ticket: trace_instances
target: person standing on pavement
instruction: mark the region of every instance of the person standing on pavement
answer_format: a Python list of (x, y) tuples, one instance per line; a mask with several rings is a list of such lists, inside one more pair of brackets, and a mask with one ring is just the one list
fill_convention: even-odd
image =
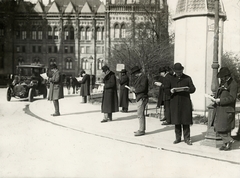
[(129, 91), (125, 86), (125, 85), (129, 86), (129, 78), (127, 74), (127, 70), (125, 69), (123, 69), (120, 71), (121, 75), (119, 80), (120, 86), (120, 106), (118, 107), (122, 107), (121, 113), (122, 112), (128, 112), (129, 100)]
[(56, 64), (51, 64), (50, 67), (52, 73), (49, 76), (50, 87), (49, 91), (48, 100), (53, 101), (54, 106), (55, 110), (55, 113), (52, 114), (52, 116), (60, 116), (59, 103), (59, 99), (64, 98), (63, 89), (63, 87), (61, 75), (59, 70), (58, 69)]
[(235, 125), (235, 108), (237, 96), (237, 84), (233, 78), (231, 76), (230, 70), (226, 67), (222, 67), (218, 73), (217, 76), (221, 80), (220, 85), (216, 93), (215, 99), (211, 99), (214, 103), (214, 113), (213, 118), (214, 116), (213, 122), (214, 128), (215, 130), (223, 140), (223, 145), (218, 149), (226, 151), (231, 149), (231, 146), (234, 141), (231, 137), (231, 130), (234, 129)]
[(135, 132), (134, 133), (135, 136), (138, 136), (145, 135), (146, 125), (146, 121), (144, 112), (147, 104), (148, 102), (148, 86), (149, 82), (147, 76), (142, 73), (141, 68), (137, 67), (139, 66), (133, 66), (135, 67), (131, 68), (131, 75), (135, 75), (136, 79), (133, 87), (130, 87), (130, 91), (135, 93), (136, 94), (137, 108), (137, 115), (139, 119), (139, 130)]
[(192, 110), (193, 110), (191, 101), (190, 96), (190, 94), (194, 93), (196, 89), (192, 81), (191, 77), (183, 73), (184, 68), (181, 63), (175, 63), (173, 69), (175, 73), (167, 83), (166, 90), (171, 97), (170, 101), (170, 105), (171, 123), (175, 125), (175, 132), (176, 140), (172, 143), (176, 144), (181, 142), (182, 132), (182, 128), (183, 130), (183, 134), (185, 143), (189, 144), (187, 145), (192, 145), (192, 143), (190, 137), (190, 127), (193, 123), (192, 116)]
[(167, 125), (171, 124), (170, 109), (170, 98), (171, 98), (168, 92), (166, 92), (167, 81), (168, 82), (169, 82), (171, 78), (170, 69), (171, 71), (170, 67), (166, 66), (165, 67), (161, 67), (159, 70), (160, 75), (159, 82), (155, 82), (156, 85), (158, 85), (160, 81), (161, 84), (159, 90), (159, 94), (161, 98), (160, 99), (164, 106), (164, 118), (160, 119), (160, 121), (165, 121), (161, 124), (163, 125)]
[(80, 96), (82, 96), (82, 102), (80, 103), (87, 103), (87, 97), (91, 96), (90, 95), (90, 75), (86, 74), (87, 73), (83, 70), (84, 71), (81, 71), (80, 75), (83, 77), (81, 81), (80, 80), (81, 87), (80, 92)]
[(106, 74), (105, 75), (103, 79), (104, 86), (103, 93), (101, 109), (101, 112), (104, 113), (104, 119), (100, 122), (104, 123), (105, 122), (112, 121), (112, 113), (120, 111), (119, 110), (118, 103), (117, 86), (116, 77), (114, 72), (110, 71), (109, 67), (105, 65), (102, 67), (102, 71)]

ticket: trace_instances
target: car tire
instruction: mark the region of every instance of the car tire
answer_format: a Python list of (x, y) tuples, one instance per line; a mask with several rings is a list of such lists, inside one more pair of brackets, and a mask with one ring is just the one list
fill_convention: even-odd
[(29, 89), (28, 98), (29, 102), (33, 102), (33, 89), (31, 88)]
[(10, 101), (11, 99), (11, 88), (9, 86), (7, 89), (7, 96), (6, 94), (7, 101)]

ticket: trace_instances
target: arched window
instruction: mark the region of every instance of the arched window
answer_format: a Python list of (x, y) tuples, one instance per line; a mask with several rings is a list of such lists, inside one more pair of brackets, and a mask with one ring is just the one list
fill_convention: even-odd
[(40, 59), (38, 58), (34, 58), (33, 61), (34, 64), (40, 64)]
[(51, 58), (49, 61), (50, 65), (55, 64), (56, 64), (56, 59), (55, 58)]
[(99, 59), (98, 62), (98, 70), (101, 70), (102, 68), (104, 63), (103, 59)]
[(54, 39), (58, 39), (59, 35), (59, 31), (57, 27), (54, 27), (54, 33), (53, 31), (54, 35)]
[(71, 58), (67, 58), (66, 61), (66, 69), (72, 69), (72, 67), (73, 67)]
[(83, 27), (81, 27), (80, 30), (80, 38), (81, 40), (85, 40), (85, 31)]
[(22, 40), (28, 39), (27, 38), (27, 31), (24, 29), (21, 33)]
[(90, 27), (89, 26), (86, 30), (86, 40), (91, 40), (92, 36), (92, 32)]
[(117, 23), (114, 27), (114, 38), (120, 38), (120, 28), (118, 24)]
[(48, 26), (48, 39), (52, 39), (53, 37), (52, 30), (51, 26)]
[(34, 25), (32, 28), (32, 39), (35, 40), (37, 39), (37, 34), (36, 27)]
[(74, 40), (74, 29), (71, 25), (69, 32), (70, 32), (70, 40)]
[(37, 38), (38, 40), (42, 40), (43, 32), (42, 31), (42, 27), (39, 27), (37, 33)]
[(68, 40), (69, 38), (69, 34), (68, 27), (65, 27), (64, 30), (64, 40)]
[(102, 40), (102, 33), (101, 28), (97, 28), (96, 32), (97, 36), (97, 40)]
[(88, 62), (87, 59), (83, 59), (82, 68), (85, 69), (86, 69), (87, 63)]
[(18, 65), (20, 65), (24, 64), (24, 62), (23, 58), (19, 58), (18, 61)]
[(126, 29), (124, 23), (121, 27), (121, 38), (125, 38), (126, 36)]

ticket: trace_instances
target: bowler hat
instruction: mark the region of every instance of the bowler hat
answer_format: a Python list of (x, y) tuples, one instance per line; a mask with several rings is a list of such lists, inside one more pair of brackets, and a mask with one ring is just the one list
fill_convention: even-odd
[(119, 72), (122, 73), (127, 73), (127, 70), (125, 69), (123, 69)]
[(134, 74), (142, 69), (143, 68), (141, 68), (138, 66), (133, 66), (135, 67), (131, 68), (131, 75)]
[(226, 76), (231, 75), (230, 70), (226, 67), (222, 67), (218, 73), (217, 76), (217, 78), (221, 78)]
[(160, 67), (159, 69), (159, 73), (162, 72), (166, 72), (166, 68), (164, 67)]
[(182, 71), (184, 68), (181, 63), (175, 63), (173, 67), (173, 69), (175, 72), (180, 71)]
[(109, 68), (107, 65), (106, 66), (105, 64), (102, 68), (102, 71), (105, 72), (110, 69)]

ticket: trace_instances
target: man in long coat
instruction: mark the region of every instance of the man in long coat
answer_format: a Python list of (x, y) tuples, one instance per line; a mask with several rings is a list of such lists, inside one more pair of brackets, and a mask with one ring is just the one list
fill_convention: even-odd
[(223, 150), (227, 151), (231, 149), (231, 146), (233, 142), (233, 140), (231, 137), (231, 130), (234, 129), (235, 125), (235, 107), (237, 95), (237, 84), (233, 79), (229, 70), (227, 67), (222, 67), (217, 75), (217, 77), (221, 79), (221, 82), (216, 94), (215, 99), (213, 99), (215, 108), (214, 111), (214, 117), (213, 122), (215, 131), (219, 134), (223, 141), (223, 145), (218, 149)]
[(59, 106), (59, 99), (64, 98), (63, 90), (63, 86), (60, 72), (57, 68), (57, 66), (56, 64), (52, 64), (50, 67), (52, 73), (49, 77), (50, 87), (49, 91), (48, 100), (53, 101), (54, 106), (55, 110), (55, 113), (52, 114), (52, 116), (58, 116), (60, 115)]
[(128, 78), (126, 69), (123, 69), (120, 71), (121, 75), (119, 80), (120, 86), (120, 106), (118, 107), (122, 107), (122, 112), (128, 112), (129, 100), (129, 91), (125, 86), (125, 85), (129, 86), (129, 76)]
[(82, 72), (81, 70), (81, 76), (83, 77), (81, 81), (80, 80), (81, 87), (80, 92), (80, 96), (82, 96), (82, 103), (87, 103), (87, 97), (91, 96), (90, 95), (90, 75), (86, 74), (87, 73), (83, 70)]
[(104, 86), (103, 93), (101, 109), (101, 112), (104, 113), (104, 119), (100, 122), (104, 123), (105, 122), (112, 121), (112, 114), (113, 112), (117, 112), (119, 111), (118, 102), (117, 88), (116, 77), (114, 72), (110, 71), (109, 67), (105, 65), (105, 66), (102, 67), (102, 71), (105, 73), (105, 77), (103, 79)]
[(182, 130), (183, 127), (183, 132), (184, 140), (188, 145), (192, 145), (192, 143), (190, 139), (190, 127), (193, 123), (192, 118), (192, 105), (190, 97), (190, 94), (194, 93), (196, 89), (192, 81), (191, 77), (183, 73), (183, 71), (184, 67), (179, 63), (175, 63), (173, 69), (175, 73), (171, 78), (169, 82), (166, 85), (167, 92), (170, 92), (171, 97), (170, 102), (171, 120), (171, 124), (175, 124), (175, 132), (176, 140), (172, 143), (176, 144), (180, 142), (181, 142)]

